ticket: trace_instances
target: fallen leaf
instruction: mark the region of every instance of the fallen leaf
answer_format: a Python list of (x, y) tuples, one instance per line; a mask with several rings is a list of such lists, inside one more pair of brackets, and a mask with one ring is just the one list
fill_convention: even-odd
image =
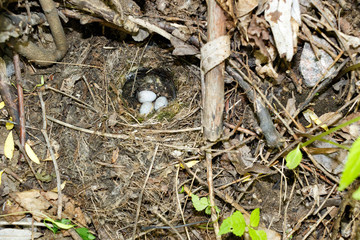
[[(9, 122), (5, 122), (7, 123), (5, 125), (7, 130), (12, 130), (14, 126), (14, 124)], [(11, 118), (10, 116), (9, 121), (13, 121), (12, 116)]]
[(48, 211), (52, 205), (41, 195), (39, 190), (28, 190), (30, 191), (18, 192), (10, 193), (10, 196), (22, 207), (27, 211), (32, 211), (34, 219), (37, 221), (41, 221), (45, 218), (44, 214), (46, 211), (46, 215), (49, 215)]
[(4, 171), (3, 169), (1, 172), (0, 170), (0, 186), (1, 184), (1, 178)]
[(0, 109), (4, 108), (5, 106), (5, 104), (3, 100), (1, 103), (0, 101)]
[(13, 135), (12, 131), (10, 131), (5, 141), (4, 148), (4, 153), (5, 157), (10, 158), (8, 159), (12, 159), (14, 151), (14, 142)]
[[(199, 161), (197, 160), (192, 160), (194, 161), (189, 161), (185, 163), (188, 168), (190, 168), (196, 165)], [(184, 169), (185, 168), (182, 163), (181, 165), (180, 163), (180, 167)], [(177, 167), (179, 166), (179, 164), (174, 165)]]
[(289, 0), (288, 1), (278, 0), (269, 1), (268, 8), (265, 9), (265, 19), (269, 22), (280, 57), (286, 57), (286, 60), (290, 62), (293, 57), (295, 48), (294, 45), (294, 39), (296, 35), (297, 36), (296, 28), (292, 25), (297, 24), (296, 21), (292, 21), (292, 7), (293, 1)]
[(33, 150), (28, 143), (25, 143), (25, 151), (30, 159), (31, 160), (36, 163), (39, 164), (40, 164), (40, 160), (39, 159)]
[[(317, 125), (321, 125), (319, 126), (324, 129), (326, 132), (328, 129), (328, 128), (326, 124), (322, 124), (322, 122), (316, 114), (312, 110), (308, 109), (304, 111), (303, 114), (305, 118), (310, 124), (309, 126), (311, 126), (312, 121), (313, 122)], [(307, 125), (306, 127), (308, 127)]]
[[(67, 181), (64, 181), (60, 186), (61, 190), (63, 190), (65, 188)], [(58, 188), (57, 187), (53, 189), (50, 191), (57, 193), (58, 192)]]
[(238, 0), (234, 2), (235, 12), (236, 17), (241, 17), (249, 13), (258, 6), (258, 0)]

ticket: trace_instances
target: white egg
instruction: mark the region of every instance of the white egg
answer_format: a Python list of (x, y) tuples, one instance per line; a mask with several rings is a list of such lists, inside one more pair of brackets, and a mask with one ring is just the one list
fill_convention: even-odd
[(163, 96), (162, 96), (158, 98), (157, 98), (155, 102), (155, 109), (156, 111), (162, 108), (167, 106), (168, 104), (167, 98)]
[(153, 92), (149, 90), (145, 90), (138, 92), (137, 97), (138, 97), (138, 101), (141, 103), (149, 102), (153, 102), (156, 98), (156, 94)]
[(151, 102), (144, 102), (141, 106), (139, 112), (141, 113), (139, 114), (145, 116), (152, 112), (154, 108), (154, 104)]

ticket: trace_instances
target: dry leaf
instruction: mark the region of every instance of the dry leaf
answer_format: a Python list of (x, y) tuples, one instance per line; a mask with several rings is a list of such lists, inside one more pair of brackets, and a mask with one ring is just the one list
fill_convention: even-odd
[(310, 127), (312, 122), (313, 122), (317, 125), (321, 125), (319, 126), (324, 129), (326, 132), (328, 129), (328, 128), (326, 124), (322, 124), (322, 122), (318, 117), (312, 110), (308, 109), (303, 112), (303, 114), (305, 119), (310, 123), (309, 126), (307, 126), (305, 127)]
[[(48, 157), (42, 160), (43, 161), (52, 161), (51, 155), (48, 156)], [(58, 159), (59, 158), (59, 154), (58, 153), (54, 153), (55, 159)]]
[(116, 163), (117, 160), (119, 156), (119, 148), (117, 148), (113, 151), (112, 156), (111, 162), (112, 164)]
[(25, 151), (30, 159), (34, 162), (38, 164), (40, 164), (40, 160), (39, 159), (28, 143), (25, 143)]
[(0, 186), (1, 184), (1, 178), (4, 171), (3, 169), (1, 172), (0, 170)]
[[(60, 186), (62, 191), (65, 187), (67, 182), (67, 181), (64, 181)], [(51, 190), (51, 192), (53, 192), (57, 193), (58, 192), (58, 188), (57, 187)]]
[[(194, 161), (189, 161), (185, 163), (188, 168), (190, 168), (196, 165), (199, 161), (197, 160), (192, 160)], [(181, 168), (185, 168), (184, 167), (181, 163), (180, 166)], [(178, 166), (177, 164), (176, 166)]]
[(12, 159), (14, 151), (14, 142), (13, 135), (12, 131), (10, 131), (5, 141), (4, 148), (4, 153), (5, 157), (10, 158), (8, 159)]
[(1, 103), (0, 101), (0, 109), (4, 108), (5, 106), (5, 104), (3, 100)]
[[(6, 122), (6, 129), (8, 130), (12, 130), (14, 126), (14, 124), (9, 122)], [(9, 121), (13, 121), (12, 116), (11, 118), (10, 116)]]
[(255, 8), (258, 6), (258, 0), (235, 0), (234, 4), (235, 10), (236, 11), (234, 11), (237, 18), (241, 17), (249, 13)]
[(44, 213), (49, 216), (48, 210), (50, 209), (51, 205), (45, 198), (41, 195), (39, 190), (29, 190), (29, 191), (10, 193), (10, 196), (22, 207), (27, 211), (32, 211), (34, 219), (37, 221), (41, 221), (44, 217)]
[[(292, 14), (299, 14), (296, 11), (292, 12), (293, 1), (291, 0), (286, 1), (282, 0), (270, 0), (268, 6), (265, 10), (265, 19), (269, 22), (280, 57), (286, 57), (287, 61), (291, 61), (293, 57), (296, 46), (294, 46), (294, 39), (297, 38), (297, 29), (296, 25), (298, 25), (297, 21), (293, 20), (294, 18), (298, 20), (300, 19), (299, 16), (295, 16), (292, 20)], [(296, 0), (294, 3), (296, 6)]]

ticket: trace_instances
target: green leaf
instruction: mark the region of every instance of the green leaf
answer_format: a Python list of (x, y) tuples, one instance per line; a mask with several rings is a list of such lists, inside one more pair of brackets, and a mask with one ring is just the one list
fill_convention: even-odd
[(206, 197), (202, 197), (200, 200), (199, 197), (197, 195), (193, 194), (191, 194), (192, 200), (192, 204), (193, 202), (194, 207), (197, 211), (201, 211), (205, 209), (210, 205), (208, 199)]
[(297, 147), (287, 154), (286, 159), (287, 164), (286, 165), (289, 169), (293, 169), (297, 167), (300, 163), (302, 159), (302, 154), (300, 148), (300, 143)]
[(253, 210), (250, 217), (250, 226), (255, 228), (258, 227), (260, 219), (260, 210), (261, 209), (257, 208)]
[(95, 236), (91, 234), (87, 228), (79, 228), (75, 229), (75, 230), (83, 240), (94, 240), (95, 238)]
[(205, 212), (207, 215), (211, 215), (211, 206), (207, 206), (205, 210)]
[(231, 232), (235, 235), (240, 237), (241, 236), (244, 234), (246, 224), (243, 216), (240, 211), (236, 211), (229, 217), (224, 220), (220, 227), (219, 232), (218, 234), (221, 235)]
[(352, 197), (356, 200), (360, 200), (360, 186), (352, 195)]
[(55, 234), (59, 231), (59, 228), (55, 225), (52, 226), (52, 227), (46, 223), (45, 219), (44, 222), (45, 226)]
[(348, 156), (348, 159), (345, 165), (344, 169), (339, 185), (339, 191), (343, 190), (348, 186), (359, 176), (360, 170), (360, 137), (352, 144), (352, 148), (351, 146)]
[(65, 219), (64, 221), (62, 218), (61, 222), (57, 221), (52, 220), (54, 219), (49, 218), (45, 218), (44, 221), (44, 222), (46, 221), (50, 222), (57, 227), (61, 229), (65, 229), (65, 230), (75, 227), (76, 225), (69, 224), (70, 222), (70, 221)]
[(219, 214), (221, 210), (216, 206), (215, 207), (216, 213)]
[(265, 231), (263, 230), (256, 230), (250, 227), (249, 228), (249, 234), (252, 240), (267, 240), (267, 236)]
[[(209, 215), (211, 215), (211, 208), (213, 208), (209, 205), (208, 205), (205, 210), (205, 213)], [(219, 214), (220, 213), (220, 209), (216, 206), (214, 206), (216, 213)], [(209, 202), (208, 204), (210, 204)]]

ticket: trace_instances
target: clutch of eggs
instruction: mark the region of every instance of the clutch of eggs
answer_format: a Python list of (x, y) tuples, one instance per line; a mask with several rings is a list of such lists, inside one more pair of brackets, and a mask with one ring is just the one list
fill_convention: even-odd
[[(155, 109), (156, 111), (168, 105), (168, 101), (166, 97), (162, 96), (161, 96), (158, 98), (157, 99), (156, 98), (156, 94), (153, 92), (149, 90), (144, 90), (137, 93), (138, 101), (142, 104), (140, 108), (140, 115), (141, 115), (145, 116), (149, 114)], [(157, 100), (153, 104), (153, 102), (155, 99)]]

